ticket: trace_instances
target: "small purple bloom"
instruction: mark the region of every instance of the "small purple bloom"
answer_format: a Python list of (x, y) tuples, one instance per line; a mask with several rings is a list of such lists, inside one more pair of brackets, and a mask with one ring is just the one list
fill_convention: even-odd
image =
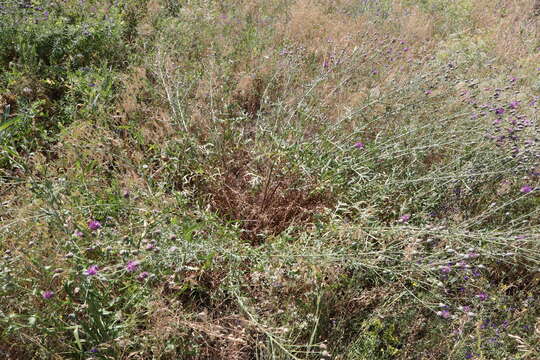
[(42, 292), (42, 297), (45, 299), (50, 299), (54, 296), (54, 292), (53, 292), (49, 290)]
[(399, 220), (400, 222), (404, 223), (408, 222), (411, 216), (410, 214), (405, 214), (401, 216)]
[(79, 230), (75, 230), (75, 232), (73, 234), (74, 237), (83, 237), (84, 234)]
[(147, 278), (149, 275), (149, 273), (145, 271), (143, 272), (141, 272), (138, 277), (139, 280), (143, 280)]
[(146, 250), (150, 250), (149, 251), (154, 249), (155, 247), (156, 246), (152, 243), (150, 243), (146, 246)]
[(483, 301), (487, 300), (489, 296), (485, 293), (482, 292), (482, 293), (477, 294), (476, 297)]
[(85, 272), (84, 270), (84, 274), (88, 276), (93, 276), (97, 274), (99, 270), (99, 267), (96, 265), (91, 265)]
[(509, 105), (510, 108), (515, 109), (518, 107), (519, 103), (518, 101), (512, 101)]
[(354, 147), (358, 149), (363, 149), (365, 146), (366, 145), (362, 142), (358, 142), (354, 144)]
[(441, 310), (443, 311), (438, 311), (436, 314), (441, 317), (445, 319), (449, 318), (451, 314), (450, 313), (448, 310)]
[(132, 272), (136, 271), (139, 265), (139, 262), (135, 260), (129, 260), (125, 267), (128, 272)]
[(449, 266), (443, 266), (440, 268), (441, 272), (442, 272), (446, 274), (447, 274), (451, 271), (451, 267)]
[(532, 187), (528, 185), (525, 185), (521, 187), (520, 191), (525, 194), (529, 193), (534, 190), (533, 189)]
[(495, 111), (495, 112), (497, 115), (501, 115), (504, 114), (505, 110), (502, 108), (497, 108)]
[(90, 230), (95, 231), (101, 228), (101, 226), (102, 226), (100, 222), (96, 220), (92, 220), (88, 222), (88, 226)]

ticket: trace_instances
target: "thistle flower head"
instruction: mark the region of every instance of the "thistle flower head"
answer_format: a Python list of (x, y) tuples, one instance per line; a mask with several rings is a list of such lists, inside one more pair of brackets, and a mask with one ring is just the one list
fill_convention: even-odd
[(99, 267), (96, 265), (91, 265), (88, 269), (84, 271), (84, 275), (89, 276), (93, 276), (97, 274), (99, 270)]
[(129, 260), (125, 267), (128, 272), (132, 272), (136, 271), (139, 265), (139, 262), (135, 260)]
[(399, 219), (400, 222), (404, 223), (408, 222), (411, 216), (410, 214), (406, 214), (402, 215)]
[(101, 228), (101, 226), (102, 226), (100, 222), (96, 220), (92, 220), (88, 222), (88, 226), (90, 230), (95, 231)]

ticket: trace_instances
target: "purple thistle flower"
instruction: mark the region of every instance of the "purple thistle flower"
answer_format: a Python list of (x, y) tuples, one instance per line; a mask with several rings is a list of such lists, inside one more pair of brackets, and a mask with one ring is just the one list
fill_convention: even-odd
[(358, 149), (363, 149), (365, 146), (366, 145), (362, 142), (358, 142), (354, 144), (354, 147)]
[(449, 318), (451, 315), (449, 311), (447, 310), (441, 310), (443, 311), (438, 311), (436, 314), (441, 317), (445, 319)]
[(528, 185), (525, 185), (521, 187), (520, 191), (525, 194), (529, 193), (533, 191), (533, 188), (532, 187)]
[(49, 290), (42, 292), (42, 297), (45, 299), (50, 299), (54, 296), (54, 292), (53, 292)]
[(91, 265), (88, 269), (84, 271), (84, 275), (89, 276), (93, 276), (97, 274), (99, 270), (99, 267), (96, 265)]
[(502, 108), (497, 108), (496, 110), (495, 108), (495, 112), (497, 115), (501, 115), (504, 114), (505, 110)]
[(451, 267), (449, 266), (441, 266), (440, 269), (442, 273), (443, 271), (443, 273), (447, 274), (451, 271)]
[(510, 108), (515, 109), (518, 107), (519, 103), (518, 101), (512, 101), (509, 105)]
[(400, 222), (404, 223), (408, 222), (411, 216), (410, 214), (406, 214), (402, 215), (399, 219)]
[(101, 226), (102, 226), (100, 222), (96, 220), (92, 220), (88, 222), (88, 226), (90, 230), (95, 231), (101, 228)]
[(139, 280), (143, 280), (147, 278), (149, 275), (149, 273), (145, 271), (143, 272), (141, 272), (138, 277)]
[(482, 292), (482, 293), (477, 294), (476, 297), (483, 301), (487, 300), (489, 296), (485, 293)]
[(129, 260), (125, 267), (128, 272), (132, 272), (136, 271), (139, 265), (139, 262), (135, 260)]

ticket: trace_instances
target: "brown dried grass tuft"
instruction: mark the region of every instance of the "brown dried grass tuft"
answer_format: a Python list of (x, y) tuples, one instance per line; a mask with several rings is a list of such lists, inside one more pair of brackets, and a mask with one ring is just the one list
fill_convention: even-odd
[[(353, 37), (361, 32), (365, 31), (367, 24), (359, 19), (355, 19), (343, 14), (329, 13), (326, 9), (324, 5), (312, 0), (298, 0), (290, 7), (288, 19), (278, 24), (276, 28), (276, 36), (303, 46), (310, 52), (319, 56), (324, 56), (336, 42), (340, 48), (347, 48), (352, 42)], [(332, 40), (331, 44), (328, 40)]]
[(262, 96), (264, 88), (264, 84), (262, 79), (253, 75), (243, 75), (238, 82), (237, 86), (233, 94), (233, 98), (250, 117), (255, 117), (261, 106)]
[(166, 345), (175, 339), (182, 338), (189, 341), (183, 344), (189, 347), (196, 345), (199, 349), (198, 354), (185, 359), (227, 359), (242, 360), (253, 359), (254, 339), (257, 334), (256, 326), (246, 319), (239, 315), (233, 314), (220, 317), (216, 311), (210, 312), (205, 308), (194, 316), (178, 302), (171, 302), (164, 300), (155, 300), (149, 304), (148, 311), (150, 315), (143, 336), (151, 340), (154, 357), (158, 355), (171, 358), (167, 351)]
[(16, 110), (17, 102), (17, 101), (15, 96), (11, 94), (0, 94), (0, 115), (2, 115), (6, 113), (9, 106), (9, 110), (12, 115)]
[(475, 27), (483, 32), (484, 36), (493, 46), (493, 50), (499, 59), (508, 61), (513, 64), (517, 61), (523, 65), (538, 64), (540, 55), (531, 50), (538, 42), (540, 34), (540, 19), (534, 16), (533, 1), (526, 0), (504, 1), (493, 1), (481, 0), (474, 2), (474, 7), (472, 11), (472, 17)]
[(237, 315), (231, 315), (223, 318), (209, 319), (207, 313), (201, 313), (197, 321), (184, 321), (182, 325), (197, 334), (202, 347), (202, 353), (196, 358), (200, 359), (247, 360), (253, 358), (254, 344), (253, 344), (256, 331), (250, 322)]
[(221, 174), (209, 184), (208, 192), (211, 198), (211, 206), (219, 214), (229, 220), (240, 221), (243, 232), (243, 238), (257, 244), (262, 234), (266, 236), (278, 234), (292, 225), (305, 224), (309, 222), (314, 214), (319, 213), (325, 208), (330, 207), (333, 202), (331, 194), (315, 191), (317, 182), (313, 179), (306, 179), (291, 170), (287, 170), (287, 163), (280, 161), (269, 160), (254, 162), (247, 151), (239, 151), (222, 162)]

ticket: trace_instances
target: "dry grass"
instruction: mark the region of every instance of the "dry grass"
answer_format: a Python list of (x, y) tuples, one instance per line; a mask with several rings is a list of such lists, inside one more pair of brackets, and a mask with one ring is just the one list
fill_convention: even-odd
[(253, 160), (248, 152), (240, 152), (223, 158), (220, 173), (211, 181), (207, 190), (211, 198), (212, 209), (229, 220), (238, 221), (243, 231), (243, 237), (255, 244), (266, 237), (277, 234), (292, 226), (300, 226), (310, 222), (314, 214), (322, 212), (322, 209), (331, 207), (333, 201), (331, 195), (317, 192), (317, 185), (313, 179), (307, 179), (294, 174), (292, 169), (287, 171), (287, 164), (275, 159)]

